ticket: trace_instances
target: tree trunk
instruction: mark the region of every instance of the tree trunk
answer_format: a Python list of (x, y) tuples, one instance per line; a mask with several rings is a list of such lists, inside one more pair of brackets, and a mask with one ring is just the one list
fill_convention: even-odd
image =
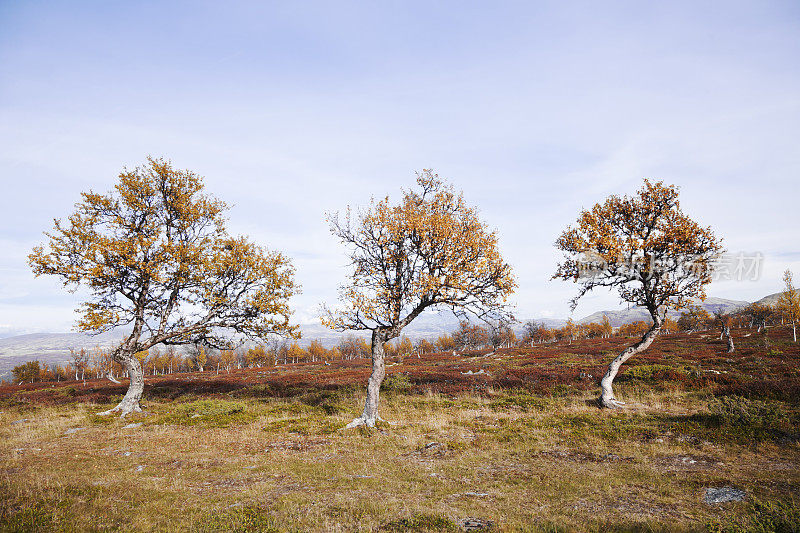
[(377, 330), (373, 330), (371, 347), (372, 357), (372, 372), (368, 381), (367, 392), (363, 413), (360, 417), (355, 419), (345, 427), (351, 428), (363, 425), (370, 427), (374, 427), (377, 420), (382, 420), (378, 414), (379, 396), (380, 387), (385, 376), (384, 347), (386, 340), (383, 333)]
[(120, 353), (119, 358), (119, 362), (125, 366), (130, 379), (128, 391), (120, 403), (115, 407), (99, 414), (104, 415), (108, 415), (118, 412), (124, 417), (131, 412), (142, 412), (140, 404), (144, 386), (144, 377), (142, 368), (137, 358), (130, 354), (124, 353)]
[(610, 363), (608, 370), (601, 381), (601, 396), (599, 400), (601, 408), (617, 408), (625, 404), (615, 398), (612, 386), (613, 381), (617, 374), (621, 365), (631, 357), (649, 347), (659, 332), (663, 323), (663, 319), (659, 316), (655, 316), (653, 325), (645, 334), (640, 341), (625, 350)]
[(727, 353), (732, 353), (735, 349), (729, 326), (724, 328), (724, 333), (726, 337), (727, 341)]

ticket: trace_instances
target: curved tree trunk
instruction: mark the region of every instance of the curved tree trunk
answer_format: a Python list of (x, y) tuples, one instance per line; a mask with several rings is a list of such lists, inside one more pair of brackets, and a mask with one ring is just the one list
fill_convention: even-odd
[(614, 408), (621, 407), (624, 403), (615, 398), (612, 386), (613, 381), (617, 374), (622, 364), (634, 355), (646, 349), (653, 341), (660, 331), (664, 320), (659, 316), (655, 316), (653, 325), (645, 334), (640, 341), (626, 349), (611, 362), (606, 373), (601, 381), (601, 396), (599, 400), (601, 408)]
[(351, 428), (363, 425), (370, 427), (374, 427), (377, 420), (382, 420), (378, 414), (379, 396), (380, 387), (385, 376), (384, 347), (386, 340), (383, 333), (377, 330), (373, 330), (371, 346), (372, 364), (372, 372), (368, 381), (367, 392), (363, 413), (360, 417), (355, 419), (345, 427)]
[(142, 368), (137, 358), (130, 354), (120, 353), (118, 361), (124, 365), (130, 378), (129, 388), (121, 402), (115, 407), (99, 414), (104, 415), (108, 415), (119, 412), (122, 418), (132, 412), (142, 412), (140, 402), (144, 387), (144, 377)]

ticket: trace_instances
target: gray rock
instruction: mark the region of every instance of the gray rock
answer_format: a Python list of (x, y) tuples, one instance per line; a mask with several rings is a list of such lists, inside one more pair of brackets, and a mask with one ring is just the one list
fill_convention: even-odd
[(70, 428), (66, 430), (64, 434), (67, 435), (75, 433), (82, 430), (87, 429), (84, 427), (77, 427), (75, 428)]
[(743, 501), (746, 497), (746, 492), (742, 490), (727, 486), (725, 487), (713, 487), (705, 489), (703, 498), (705, 503), (709, 505), (721, 503)]
[(146, 465), (138, 465), (136, 468), (136, 472), (140, 472), (144, 470), (145, 466)]
[(141, 424), (143, 423), (132, 423), (123, 427), (122, 429), (130, 429), (137, 428), (143, 425)]
[(468, 517), (458, 521), (459, 527), (464, 531), (488, 531), (493, 527), (493, 522), (489, 520), (478, 518), (472, 517)]
[(11, 422), (12, 425), (15, 425), (23, 423), (29, 421), (29, 419), (25, 418), (26, 419), (22, 419), (14, 421)]

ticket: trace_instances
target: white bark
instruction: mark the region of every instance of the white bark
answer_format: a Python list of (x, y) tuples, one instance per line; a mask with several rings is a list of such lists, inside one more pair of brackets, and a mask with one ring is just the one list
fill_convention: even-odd
[(129, 388), (122, 400), (117, 406), (107, 411), (100, 413), (102, 415), (108, 415), (119, 412), (121, 417), (125, 417), (129, 413), (142, 411), (140, 404), (144, 386), (144, 377), (142, 368), (138, 360), (131, 354), (120, 354), (120, 361), (126, 367), (130, 380)]
[(726, 336), (727, 342), (727, 353), (732, 353), (735, 349), (731, 333), (729, 327), (725, 327), (723, 330), (724, 335)]
[(600, 406), (604, 408), (617, 408), (625, 404), (615, 398), (612, 385), (621, 365), (634, 355), (646, 349), (653, 341), (660, 331), (664, 320), (659, 316), (655, 316), (653, 325), (637, 343), (627, 348), (610, 363), (607, 372), (601, 380), (601, 396), (599, 400)]
[(382, 420), (378, 414), (379, 398), (380, 387), (385, 377), (385, 363), (384, 359), (385, 355), (384, 346), (385, 340), (382, 335), (378, 330), (374, 330), (372, 336), (372, 344), (371, 348), (372, 356), (372, 372), (368, 381), (367, 392), (363, 413), (360, 417), (355, 419), (345, 427), (352, 428), (363, 425), (373, 428), (378, 420)]

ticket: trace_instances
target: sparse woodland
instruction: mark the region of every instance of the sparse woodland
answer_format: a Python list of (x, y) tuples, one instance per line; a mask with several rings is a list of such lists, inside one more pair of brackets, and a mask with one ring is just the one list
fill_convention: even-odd
[[(577, 299), (598, 288), (617, 290), (622, 301), (644, 308), (652, 319), (614, 326), (606, 315), (598, 323), (516, 323), (509, 301), (520, 280), (500, 254), (499, 236), (453, 186), (426, 169), (396, 203), (387, 198), (328, 219), (352, 266), (338, 302), (323, 307), (325, 325), (344, 333), (335, 347), (297, 336), (288, 301), (299, 289), (289, 257), (226, 231), (223, 203), (204, 191), (201, 177), (152, 158), (144, 166), (122, 172), (116, 189), (109, 194), (85, 193), (70, 217), (58, 222), (29, 258), (35, 274), (58, 277), (67, 288), (89, 287), (90, 296), (80, 311), (79, 330), (93, 332), (122, 327), (130, 331), (118, 347), (73, 350), (67, 364), (48, 366), (32, 360), (13, 369), (14, 382), (0, 387), (0, 531), (741, 531), (800, 531), (800, 348), (796, 336), (800, 299), (789, 270), (783, 275), (784, 289), (775, 306), (754, 303), (732, 312), (710, 314), (702, 306), (714, 258), (723, 251), (721, 238), (680, 210), (677, 187), (646, 180), (634, 196), (613, 196), (584, 211), (555, 241), (564, 256), (553, 277), (578, 285)], [(410, 338), (403, 329), (426, 310), (449, 309), (461, 319), (455, 330), (432, 338)], [(718, 491), (745, 495), (724, 504), (711, 501)]]

